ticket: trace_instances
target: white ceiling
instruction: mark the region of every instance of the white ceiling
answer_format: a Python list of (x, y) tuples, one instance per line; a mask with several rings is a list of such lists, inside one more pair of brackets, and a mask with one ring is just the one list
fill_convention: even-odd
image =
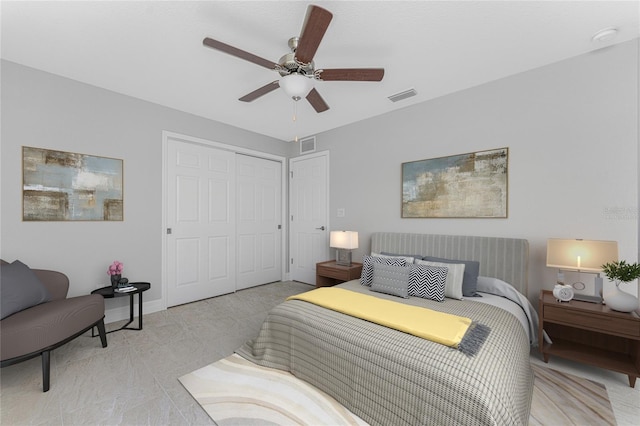
[[(1, 58), (283, 140), (311, 135), (601, 48), (640, 37), (640, 1), (314, 1), (335, 15), (314, 59), (317, 68), (385, 67), (383, 82), (316, 82), (316, 87), (331, 109), (318, 115), (305, 100), (298, 103), (298, 122), (292, 122), (293, 102), (280, 89), (250, 103), (239, 102), (238, 98), (278, 78), (276, 72), (202, 46), (203, 37), (211, 37), (275, 62), (288, 51), (287, 39), (299, 35), (309, 1), (173, 1), (107, 2), (85, 1), (61, 2), (1, 1)], [(620, 29), (614, 40), (594, 44), (592, 34), (608, 26)], [(413, 87), (419, 95), (395, 104), (386, 97)]]

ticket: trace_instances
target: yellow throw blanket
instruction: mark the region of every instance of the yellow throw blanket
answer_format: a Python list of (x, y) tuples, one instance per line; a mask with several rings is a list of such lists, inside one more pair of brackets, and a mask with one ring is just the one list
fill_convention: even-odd
[(325, 287), (289, 297), (287, 300), (295, 299), (304, 301), (401, 331), (451, 347), (458, 348), (464, 336), (472, 325), (471, 319), (416, 306), (408, 305), (340, 288)]

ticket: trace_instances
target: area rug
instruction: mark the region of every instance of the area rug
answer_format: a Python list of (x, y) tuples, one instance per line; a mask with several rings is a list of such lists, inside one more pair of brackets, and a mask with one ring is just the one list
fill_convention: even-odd
[(530, 418), (530, 426), (539, 425), (616, 425), (615, 417), (611, 406), (606, 388), (603, 384), (533, 364), (532, 365), (535, 374), (534, 393)]
[[(367, 425), (364, 421), (341, 405), (327, 394), (286, 372), (256, 365), (235, 354), (178, 378), (185, 388), (219, 426), (240, 425)], [(598, 383), (536, 365), (532, 365), (535, 374), (534, 391), (530, 421), (530, 425), (616, 425), (605, 387)]]

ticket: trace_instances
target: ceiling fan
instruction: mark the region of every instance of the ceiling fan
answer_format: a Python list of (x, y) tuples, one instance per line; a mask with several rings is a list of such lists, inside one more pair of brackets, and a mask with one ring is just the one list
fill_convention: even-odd
[(280, 79), (269, 83), (240, 98), (244, 102), (250, 102), (281, 87), (291, 97), (296, 101), (304, 97), (318, 113), (328, 110), (328, 105), (313, 86), (313, 80), (328, 81), (381, 81), (384, 75), (384, 68), (351, 68), (329, 69), (315, 69), (313, 58), (316, 52), (333, 16), (331, 12), (314, 5), (309, 5), (301, 32), (299, 37), (292, 37), (288, 42), (291, 52), (281, 57), (278, 63), (273, 62), (219, 41), (207, 37), (203, 41), (204, 45), (275, 71), (281, 75)]

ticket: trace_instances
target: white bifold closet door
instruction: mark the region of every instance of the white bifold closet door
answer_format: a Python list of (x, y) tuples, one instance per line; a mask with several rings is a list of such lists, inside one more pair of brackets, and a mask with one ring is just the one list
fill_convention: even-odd
[(279, 225), (281, 214), (280, 162), (240, 155), (235, 152), (172, 139), (168, 142), (167, 169), (167, 224), (171, 231), (167, 235), (167, 306), (173, 306), (232, 292), (238, 289), (275, 281), (281, 280), (281, 241)]
[(173, 306), (235, 291), (235, 153), (199, 144), (170, 140), (168, 146), (167, 213), (167, 222), (171, 228), (171, 234), (167, 235), (168, 306)]
[(236, 154), (236, 165), (237, 255), (237, 289), (242, 289), (270, 282), (280, 281), (282, 274), (281, 248), (282, 244), (281, 203), (281, 173), (282, 163), (246, 155)]

